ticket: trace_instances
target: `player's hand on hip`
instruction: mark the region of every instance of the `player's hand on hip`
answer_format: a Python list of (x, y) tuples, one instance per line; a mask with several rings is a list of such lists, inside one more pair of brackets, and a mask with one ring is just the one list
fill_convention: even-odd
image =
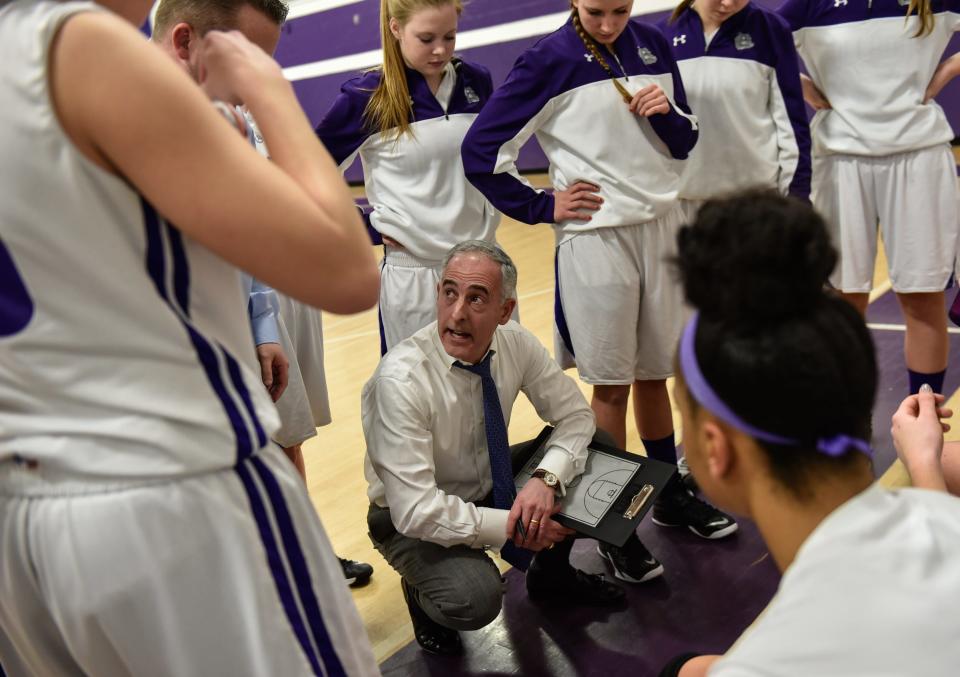
[[(526, 547), (525, 542), (536, 542), (542, 523), (553, 513), (555, 498), (554, 490), (549, 487), (541, 480), (537, 478), (531, 478), (520, 491), (515, 500), (508, 516), (507, 527), (508, 538), (512, 538), (516, 545)], [(517, 527), (518, 522), (522, 525), (522, 529)]]
[(261, 367), (261, 375), (263, 383), (274, 402), (278, 400), (288, 385), (289, 369), (289, 362), (281, 346), (276, 343), (263, 343), (256, 347), (257, 356)]
[(401, 243), (390, 237), (385, 235), (381, 235), (384, 244), (395, 248), (402, 249), (406, 249)]
[(923, 103), (926, 104), (933, 100), (948, 83), (955, 77), (960, 74), (960, 54), (955, 54), (950, 57), (939, 64), (934, 73), (925, 91)]
[(234, 104), (242, 104), (245, 99), (244, 93), (274, 82), (285, 82), (280, 66), (260, 48), (248, 40), (238, 31), (210, 31), (202, 39), (201, 48), (196, 51), (191, 64), (201, 86), (210, 98)]
[(824, 110), (828, 110), (832, 108), (830, 103), (821, 90), (817, 87), (808, 75), (800, 74), (803, 99), (816, 111)]
[(591, 216), (583, 211), (598, 211), (604, 200), (597, 194), (601, 187), (585, 181), (577, 181), (565, 190), (559, 190), (554, 192), (555, 205), (554, 210), (554, 221), (557, 223), (568, 220), (578, 220), (589, 221)]
[(641, 89), (634, 95), (633, 99), (628, 105), (629, 109), (637, 115), (644, 117), (650, 117), (656, 114), (666, 114), (670, 112), (670, 104), (668, 98), (659, 85), (652, 84)]

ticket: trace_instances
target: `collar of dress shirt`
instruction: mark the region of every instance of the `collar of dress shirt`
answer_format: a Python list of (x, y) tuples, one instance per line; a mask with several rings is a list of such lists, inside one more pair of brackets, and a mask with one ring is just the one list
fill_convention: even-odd
[[(440, 359), (448, 370), (452, 369), (455, 362), (461, 361), (464, 364), (469, 364), (449, 355), (445, 350), (439, 336), (439, 328), (435, 325), (431, 338), (433, 344)], [(500, 330), (500, 326), (498, 326), (494, 333), (488, 353), (492, 352), (496, 355), (497, 349)], [(483, 354), (485, 358), (487, 353)]]

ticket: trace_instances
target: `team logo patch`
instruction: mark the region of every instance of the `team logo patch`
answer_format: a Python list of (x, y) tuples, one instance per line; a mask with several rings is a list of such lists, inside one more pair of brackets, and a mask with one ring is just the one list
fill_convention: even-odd
[(480, 98), (472, 88), (467, 85), (464, 89), (464, 93), (468, 104), (475, 104), (480, 102)]
[(639, 56), (645, 65), (650, 65), (656, 63), (658, 59), (649, 49), (644, 47), (639, 47), (638, 52)]
[(687, 35), (683, 34), (682, 35), (674, 37), (673, 40), (673, 46), (677, 46), (681, 44), (685, 44), (686, 42), (686, 36)]
[(898, 0), (898, 4), (901, 6), (907, 6), (910, 4), (910, 0)]
[(740, 51), (752, 48), (755, 46), (753, 39), (748, 33), (740, 33), (736, 35), (734, 42), (735, 48)]

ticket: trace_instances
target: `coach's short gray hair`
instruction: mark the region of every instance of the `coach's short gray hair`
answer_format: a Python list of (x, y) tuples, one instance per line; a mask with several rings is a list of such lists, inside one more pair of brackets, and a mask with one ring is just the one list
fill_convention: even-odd
[(496, 244), (482, 240), (469, 240), (457, 244), (448, 251), (443, 260), (442, 270), (446, 270), (451, 260), (457, 255), (471, 253), (481, 253), (496, 263), (500, 265), (502, 278), (501, 285), (502, 301), (516, 299), (517, 270), (511, 258)]

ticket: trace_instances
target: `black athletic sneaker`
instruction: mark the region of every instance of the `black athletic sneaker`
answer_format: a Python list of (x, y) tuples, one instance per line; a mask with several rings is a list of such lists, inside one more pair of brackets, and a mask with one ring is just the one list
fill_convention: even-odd
[(369, 564), (338, 557), (340, 563), (346, 580), (350, 587), (359, 587), (368, 583), (373, 573), (373, 567)]
[(562, 574), (540, 570), (532, 565), (526, 576), (526, 584), (529, 600), (536, 602), (550, 602), (582, 606), (605, 607), (622, 607), (626, 605), (625, 591), (618, 585), (607, 581), (603, 575), (590, 574), (568, 566)]
[(697, 491), (698, 488), (694, 477), (691, 472), (685, 456), (681, 456), (677, 462), (677, 469), (679, 477), (685, 486), (692, 491)]
[(652, 580), (662, 575), (664, 570), (662, 565), (647, 549), (634, 534), (623, 546), (619, 547), (598, 541), (597, 552), (612, 566), (615, 577), (621, 580), (631, 583), (640, 583)]
[(680, 483), (670, 483), (654, 504), (652, 518), (655, 524), (667, 527), (686, 527), (695, 534), (705, 539), (720, 539), (736, 532), (738, 528), (737, 523), (729, 516), (697, 497)]

